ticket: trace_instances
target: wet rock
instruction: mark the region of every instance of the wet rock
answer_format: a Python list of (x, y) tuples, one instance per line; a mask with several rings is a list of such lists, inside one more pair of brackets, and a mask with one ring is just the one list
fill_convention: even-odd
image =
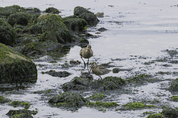
[(20, 109), (18, 110), (9, 110), (9, 112), (5, 115), (7, 115), (12, 118), (34, 118), (31, 116), (32, 114), (35, 115), (37, 114), (37, 111), (32, 110), (34, 111), (24, 109)]
[(31, 7), (25, 9), (26, 14), (27, 13), (32, 14), (37, 14), (41, 13), (40, 9), (38, 8), (29, 8)]
[(74, 32), (78, 32), (85, 31), (87, 27), (87, 23), (84, 19), (78, 18), (65, 18), (64, 22), (63, 20), (64, 23), (67, 27), (69, 31)]
[(105, 79), (100, 80), (96, 80), (91, 83), (91, 87), (95, 89), (99, 89), (98, 88), (100, 89), (107, 90), (113, 90), (121, 88), (121, 86), (122, 86), (127, 82), (123, 79), (118, 77), (109, 76), (107, 77), (103, 78)]
[(89, 84), (90, 80), (87, 78), (75, 77), (69, 82), (65, 83), (62, 85), (62, 89), (65, 91), (72, 90), (83, 90), (87, 89), (87, 87)]
[(85, 38), (80, 38), (79, 41), (79, 45), (82, 47), (86, 47), (89, 43), (89, 41)]
[(172, 96), (171, 98), (171, 102), (172, 101), (178, 102), (178, 96)]
[(151, 114), (146, 118), (165, 118), (162, 114), (158, 113), (156, 114)]
[(8, 17), (6, 16), (9, 16), (11, 14), (18, 12), (26, 11), (24, 10), (26, 9), (17, 5), (12, 5), (14, 6), (9, 6), (2, 8), (4, 7), (0, 8), (0, 15)]
[(46, 11), (43, 12), (48, 13), (57, 14), (61, 13), (59, 10), (53, 7), (50, 7), (44, 10)]
[(103, 94), (95, 93), (97, 94), (94, 94), (86, 99), (95, 100), (101, 100), (105, 98), (107, 96)]
[(28, 13), (22, 12), (19, 12), (9, 15), (8, 19), (8, 23), (12, 25), (13, 27), (16, 23), (17, 24), (25, 26), (27, 25), (30, 19), (30, 15)]
[(29, 30), (31, 32), (35, 34), (38, 34), (39, 33), (43, 35), (40, 37), (41, 41), (51, 40), (55, 42), (57, 42), (63, 44), (64, 44), (72, 42), (72, 36), (71, 34), (64, 23), (63, 24), (61, 16), (57, 14), (45, 13), (46, 14), (42, 14), (38, 17), (37, 22), (30, 27), (29, 28), (27, 31)]
[(76, 84), (69, 82), (67, 82), (63, 84), (62, 87), (63, 91), (76, 90), (85, 90), (87, 88), (85, 86), (81, 85), (74, 85)]
[(56, 72), (55, 70), (51, 70), (46, 72), (44, 72), (52, 76), (57, 77), (66, 77), (72, 74), (68, 73), (70, 72), (64, 71)]
[(36, 82), (37, 76), (37, 71), (36, 66), (30, 59), (19, 53), (12, 50), (3, 44), (0, 43), (0, 79), (1, 77), (0, 83), (4, 83), (19, 82), (19, 83), (24, 81), (29, 82)]
[(98, 31), (103, 32), (107, 30), (106, 28), (102, 27), (98, 29)]
[(122, 106), (123, 107), (119, 109), (122, 110), (132, 110), (141, 109), (154, 107), (154, 105), (146, 105), (145, 103), (139, 102), (130, 102), (126, 104)]
[(55, 52), (61, 53), (59, 52), (67, 52), (63, 50), (63, 46), (61, 44), (48, 40), (47, 41), (41, 42), (32, 42), (28, 43), (23, 46), (21, 51), (22, 53), (23, 54), (27, 56), (32, 57), (38, 56), (38, 57), (48, 53), (52, 52), (56, 53)]
[(87, 100), (80, 95), (81, 94), (69, 92), (64, 92), (66, 93), (63, 93), (59, 95), (55, 96), (49, 100), (49, 103), (55, 106), (70, 107), (78, 108), (81, 107), (86, 104)]
[(178, 116), (178, 110), (173, 108), (171, 108), (167, 107), (169, 108), (165, 108), (162, 110), (162, 114), (167, 118), (177, 118)]
[(171, 82), (171, 87), (170, 85), (169, 90), (174, 91), (178, 91), (178, 78), (177, 78)]
[(139, 74), (134, 77), (129, 78), (126, 80), (130, 83), (144, 83), (146, 81), (150, 80), (151, 75), (145, 74)]
[(10, 99), (3, 97), (5, 96), (0, 96), (0, 103), (5, 103), (10, 101)]
[(115, 68), (111, 71), (113, 71), (113, 73), (118, 73), (119, 72), (119, 68)]
[(87, 21), (88, 25), (92, 25), (90, 26), (96, 25), (99, 21), (94, 13), (93, 13), (82, 7), (78, 6), (74, 8), (74, 15), (79, 16), (79, 18), (85, 19)]
[(2, 43), (8, 45), (13, 45), (16, 41), (16, 35), (15, 31), (11, 25), (6, 22), (2, 19), (0, 19), (0, 43)]
[(23, 101), (11, 101), (13, 102), (9, 102), (8, 104), (14, 106), (12, 107), (16, 107), (20, 106), (26, 108), (24, 109), (28, 109), (30, 106), (31, 105), (27, 102)]
[(83, 78), (88, 78), (90, 82), (91, 81), (93, 80), (93, 76), (88, 72), (81, 72), (81, 73), (80, 77)]

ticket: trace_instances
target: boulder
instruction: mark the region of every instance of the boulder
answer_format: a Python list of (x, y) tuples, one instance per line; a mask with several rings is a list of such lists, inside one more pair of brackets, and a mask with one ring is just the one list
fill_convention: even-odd
[(13, 45), (16, 41), (16, 35), (15, 31), (12, 26), (2, 19), (0, 19), (0, 43), (2, 43), (8, 45)]
[(8, 47), (3, 44), (0, 43), (0, 83), (9, 83), (16, 82), (14, 83), (29, 82), (36, 82), (37, 78), (37, 71), (36, 66), (30, 59), (19, 53), (12, 50)]
[(69, 30), (70, 31), (75, 32), (73, 31), (77, 32), (80, 32), (86, 30), (87, 26), (87, 22), (83, 19), (79, 18), (68, 18), (64, 20), (64, 24), (66, 25)]
[(177, 78), (171, 82), (171, 87), (170, 85), (169, 90), (174, 91), (178, 91), (178, 78)]
[(43, 12), (47, 13), (58, 14), (61, 12), (59, 10), (53, 7), (50, 7), (44, 10), (46, 11)]
[(80, 94), (76, 93), (69, 92), (65, 92), (59, 95), (55, 96), (49, 100), (49, 103), (53, 105), (67, 107), (71, 107), (78, 108), (86, 104), (87, 100), (88, 99), (83, 98)]
[(25, 26), (27, 25), (30, 19), (30, 15), (28, 13), (22, 12), (19, 12), (9, 15), (8, 19), (8, 23), (12, 25), (13, 26), (16, 24), (20, 25)]
[(96, 25), (99, 21), (95, 14), (82, 7), (78, 6), (74, 8), (74, 15), (78, 16), (78, 17), (86, 20), (88, 24), (89, 25), (94, 26), (92, 25)]
[(43, 41), (47, 40), (51, 40), (55, 42), (57, 42), (63, 44), (70, 43), (72, 40), (72, 36), (66, 26), (63, 22), (61, 16), (57, 14), (45, 13), (46, 14), (41, 14), (38, 18), (36, 24), (33, 24), (29, 29), (30, 32), (36, 34), (40, 33), (41, 34), (42, 34), (41, 40)]

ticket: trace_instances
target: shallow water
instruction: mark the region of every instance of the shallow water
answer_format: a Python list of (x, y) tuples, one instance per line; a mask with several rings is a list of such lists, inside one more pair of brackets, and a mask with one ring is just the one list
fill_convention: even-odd
[[(104, 63), (113, 62), (110, 64), (123, 69), (132, 69), (131, 72), (126, 71), (122, 71), (116, 74), (110, 73), (101, 77), (111, 76), (109, 75), (125, 78), (133, 75), (137, 72), (155, 75), (155, 77), (164, 80), (156, 83), (148, 83), (141, 86), (126, 88), (132, 91), (132, 94), (118, 93), (119, 94), (112, 93), (108, 96), (107, 101), (116, 101), (120, 106), (129, 102), (136, 100), (148, 99), (149, 100), (157, 99), (161, 101), (161, 105), (164, 105), (178, 107), (177, 102), (171, 102), (167, 99), (172, 96), (172, 93), (165, 89), (169, 87), (169, 82), (177, 77), (171, 74), (169, 75), (156, 75), (154, 74), (160, 71), (167, 72), (177, 72), (178, 68), (177, 64), (165, 62), (158, 62), (148, 65), (142, 64), (162, 57), (170, 57), (167, 53), (162, 51), (167, 49), (174, 50), (178, 47), (177, 43), (178, 23), (178, 16), (176, 12), (178, 8), (176, 0), (111, 0), (107, 1), (99, 0), (58, 0), (45, 0), (45, 2), (41, 0), (32, 0), (28, 1), (18, 0), (2, 0), (0, 3), (0, 7), (16, 4), (25, 7), (36, 7), (42, 10), (52, 6), (62, 11), (63, 12), (59, 14), (63, 17), (72, 15), (74, 7), (81, 6), (91, 9), (89, 10), (95, 13), (100, 12), (104, 12), (104, 18), (99, 18), (100, 22), (97, 26), (88, 28), (89, 33), (100, 36), (98, 38), (88, 39), (94, 52), (94, 56), (89, 61), (96, 61), (100, 64)], [(162, 110), (157, 108), (153, 109), (117, 111), (113, 110), (108, 110), (104, 113), (93, 108), (82, 107), (77, 111), (73, 112), (58, 108), (53, 108), (49, 106), (47, 102), (48, 100), (41, 95), (32, 93), (35, 91), (51, 89), (57, 90), (56, 93), (60, 93), (62, 90), (60, 85), (71, 80), (74, 76), (80, 76), (83, 65), (81, 64), (65, 70), (73, 74), (65, 78), (53, 77), (47, 74), (41, 74), (42, 71), (54, 70), (59, 71), (64, 70), (59, 66), (66, 61), (68, 62), (73, 59), (82, 61), (79, 55), (80, 47), (76, 46), (71, 48), (70, 52), (60, 59), (56, 60), (58, 63), (48, 63), (54, 59), (48, 55), (33, 61), (38, 65), (38, 79), (36, 83), (31, 85), (29, 88), (20, 91), (16, 93), (9, 94), (6, 92), (0, 92), (4, 96), (13, 100), (21, 100), (28, 101), (32, 104), (30, 110), (38, 109), (38, 114), (33, 117), (36, 118), (76, 118), (80, 117), (87, 118), (99, 117), (106, 118), (140, 118), (143, 112), (148, 111), (160, 112)], [(20, 109), (5, 105), (0, 108), (0, 117), (6, 118), (6, 113), (11, 109)], [(99, 28), (104, 27), (108, 30), (100, 33), (102, 34), (95, 34)], [(91, 95), (94, 91), (87, 91), (86, 94)], [(165, 67), (161, 64), (168, 64), (172, 67)], [(99, 79), (94, 74), (94, 79)], [(177, 61), (177, 56), (173, 58)], [(41, 63), (43, 66), (39, 66)], [(113, 70), (111, 66), (110, 70)]]

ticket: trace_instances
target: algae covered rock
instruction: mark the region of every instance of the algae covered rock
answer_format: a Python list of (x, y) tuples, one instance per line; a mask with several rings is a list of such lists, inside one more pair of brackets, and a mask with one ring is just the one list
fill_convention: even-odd
[(9, 111), (6, 115), (12, 118), (33, 118), (32, 115), (36, 115), (37, 113), (37, 111), (32, 110), (20, 109), (18, 110), (9, 110)]
[(13, 45), (16, 41), (16, 35), (15, 31), (11, 25), (6, 22), (2, 19), (0, 19), (0, 43), (2, 43), (8, 45)]
[(0, 96), (0, 103), (5, 103), (10, 101), (10, 99), (3, 97), (5, 96)]
[(86, 78), (76, 77), (74, 77), (71, 81), (63, 84), (62, 88), (64, 91), (73, 90), (83, 90), (87, 88), (89, 84), (90, 80)]
[(52, 76), (57, 77), (66, 77), (70, 75), (72, 75), (68, 72), (66, 71), (62, 71), (56, 72), (55, 70), (51, 70), (46, 72), (44, 72)]
[(86, 20), (88, 24), (92, 26), (92, 25), (96, 25), (99, 21), (95, 14), (82, 7), (78, 6), (74, 8), (74, 15), (78, 16), (78, 17)]
[(178, 78), (177, 78), (171, 82), (171, 87), (170, 85), (169, 90), (174, 91), (178, 91)]
[(84, 19), (78, 18), (66, 18), (68, 19), (64, 20), (64, 24), (66, 25), (70, 32), (71, 31), (80, 32), (85, 30), (87, 27), (87, 23)]
[(53, 7), (50, 7), (44, 10), (46, 11), (43, 12), (47, 13), (58, 14), (61, 12), (59, 10)]
[(173, 108), (171, 108), (167, 107), (169, 108), (165, 108), (162, 110), (162, 114), (167, 118), (178, 118), (178, 110)]
[(151, 114), (146, 118), (165, 118), (162, 114), (158, 113), (156, 114)]
[[(22, 50), (22, 54), (27, 55), (25, 56), (31, 57), (31, 56), (33, 57), (38, 56), (38, 57), (42, 55), (47, 54), (47, 52), (51, 52), (51, 51), (60, 53), (61, 50), (62, 51), (63, 47), (61, 44), (48, 40), (47, 41), (41, 42), (32, 42), (25, 44)], [(61, 53), (64, 53), (64, 51), (62, 52)]]
[(21, 7), (17, 5), (11, 5), (13, 6), (8, 6), (3, 8), (2, 6), (0, 9), (0, 15), (5, 16), (9, 16), (9, 15), (17, 12), (21, 12), (25, 11), (25, 8)]
[(103, 78), (105, 79), (100, 80), (96, 80), (91, 83), (92, 88), (96, 88), (95, 89), (99, 88), (105, 90), (111, 90), (120, 89), (121, 87), (122, 86), (127, 82), (123, 79), (119, 77), (109, 76), (107, 77)]
[(44, 13), (46, 14), (42, 14), (39, 16), (37, 21), (36, 24), (35, 24), (28, 29), (31, 31), (31, 32), (36, 34), (41, 33), (42, 35), (42, 41), (49, 40), (51, 40), (55, 42), (61, 43), (63, 44), (68, 43), (72, 41), (72, 36), (64, 23), (63, 23), (60, 15), (56, 14)]
[(4, 83), (19, 82), (19, 83), (24, 81), (29, 82), (35, 82), (37, 78), (37, 72), (36, 65), (28, 58), (19, 53), (12, 50), (8, 47), (3, 44), (0, 43), (0, 83)]
[(13, 102), (9, 102), (8, 104), (14, 106), (12, 107), (16, 107), (20, 106), (26, 108), (24, 109), (28, 109), (30, 106), (29, 102), (21, 101), (11, 101)]
[(49, 100), (49, 103), (55, 106), (69, 107), (73, 107), (78, 108), (86, 104), (87, 100), (80, 95), (81, 94), (69, 92), (64, 92), (66, 93), (63, 93), (59, 95), (55, 96)]
[(8, 23), (12, 25), (13, 26), (15, 24), (17, 24), (25, 26), (28, 24), (30, 17), (31, 16), (27, 13), (23, 12), (19, 12), (9, 15), (8, 19)]

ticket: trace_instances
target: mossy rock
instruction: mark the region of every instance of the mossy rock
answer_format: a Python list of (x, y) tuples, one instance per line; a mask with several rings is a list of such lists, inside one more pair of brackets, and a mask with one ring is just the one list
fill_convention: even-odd
[(146, 118), (165, 118), (162, 114), (158, 113), (156, 114), (151, 114)]
[(33, 14), (37, 14), (41, 13), (40, 9), (35, 7), (36, 8), (26, 8), (25, 11), (26, 13)]
[(27, 56), (32, 57), (38, 57), (43, 56), (43, 55), (48, 53), (49, 51), (49, 54), (52, 50), (54, 52), (58, 51), (60, 54), (60, 52), (63, 48), (63, 46), (61, 44), (48, 40), (44, 42), (32, 42), (25, 44), (22, 50), (22, 53)]
[(8, 19), (8, 23), (12, 25), (13, 27), (16, 23), (17, 24), (25, 26), (27, 25), (29, 21), (31, 16), (30, 15), (30, 14), (23, 12), (19, 12), (9, 15)]
[(27, 102), (23, 101), (11, 101), (13, 102), (9, 102), (8, 104), (13, 106), (14, 107), (19, 107), (20, 106), (26, 108), (24, 109), (28, 109), (30, 106), (31, 105)]
[(88, 24), (89, 25), (94, 26), (92, 25), (96, 25), (99, 21), (95, 14), (82, 7), (78, 6), (74, 8), (74, 15), (78, 16), (78, 17), (86, 20)]
[(72, 84), (77, 84), (81, 85), (86, 86), (89, 84), (90, 80), (86, 78), (77, 77), (77, 76), (73, 78), (70, 82), (74, 83)]
[(29, 82), (36, 82), (37, 76), (37, 71), (36, 66), (30, 59), (19, 53), (12, 50), (8, 47), (3, 44), (0, 43), (0, 79), (0, 83), (4, 83), (19, 82), (19, 83), (24, 81)]
[(49, 103), (55, 106), (70, 107), (78, 108), (81, 107), (86, 104), (87, 100), (80, 95), (80, 94), (69, 92), (64, 92), (66, 93), (62, 93), (61, 95), (54, 96), (51, 100), (50, 98)]
[(69, 30), (70, 31), (74, 32), (78, 32), (85, 31), (87, 27), (87, 23), (84, 19), (78, 18), (69, 18), (63, 21), (65, 25), (66, 25)]
[(72, 74), (68, 73), (70, 72), (64, 71), (56, 72), (55, 70), (51, 70), (46, 72), (44, 72), (52, 76), (57, 77), (66, 77)]
[(171, 82), (171, 87), (170, 85), (169, 90), (174, 91), (178, 91), (178, 78), (177, 78)]
[(111, 71), (113, 71), (113, 73), (118, 73), (119, 72), (119, 68), (115, 68)]
[(42, 41), (51, 40), (55, 42), (57, 42), (63, 44), (69, 43), (72, 42), (72, 36), (66, 26), (63, 22), (61, 16), (57, 14), (46, 13), (41, 15), (40, 15), (37, 20), (36, 24), (34, 24), (28, 29), (31, 33), (38, 34), (38, 33), (42, 34), (41, 39)]
[(87, 89), (88, 86), (90, 81), (90, 80), (86, 78), (76, 77), (78, 76), (74, 77), (70, 82), (67, 82), (62, 85), (62, 89), (65, 91), (72, 90), (83, 90)]
[(171, 98), (171, 102), (172, 101), (178, 102), (178, 96), (172, 96)]
[(74, 8), (74, 15), (78, 16), (83, 13), (87, 12), (90, 13), (90, 11), (89, 11), (83, 7), (79, 6), (78, 6)]
[(168, 108), (170, 107), (166, 108), (163, 108), (162, 113), (166, 118), (178, 118), (178, 110), (173, 108)]
[(97, 101), (95, 102), (87, 102), (87, 106), (94, 107), (102, 108), (103, 107), (109, 108), (112, 107), (116, 107), (120, 105), (115, 102), (103, 102)]
[(32, 43), (28, 43), (24, 46), (23, 51), (22, 53), (27, 56), (28, 56), (43, 55), (45, 52), (45, 46), (40, 42), (30, 42)]
[(134, 76), (136, 77), (129, 78), (126, 80), (130, 83), (134, 83), (132, 82), (139, 83), (144, 83), (144, 82), (149, 80), (151, 76), (152, 75), (144, 74), (140, 74), (138, 75)]
[(46, 11), (43, 12), (47, 13), (58, 14), (61, 12), (59, 10), (53, 7), (50, 7), (44, 10)]
[(11, 117), (12, 118), (33, 118), (32, 115), (24, 113), (20, 113), (22, 114), (16, 114)]
[(122, 86), (126, 83), (125, 80), (119, 77), (108, 76), (108, 77), (103, 78), (105, 79), (100, 80), (96, 80), (91, 83), (92, 88), (102, 88), (104, 90), (113, 90), (121, 88), (121, 86)]
[(0, 17), (0, 43), (2, 43), (8, 45), (13, 45), (16, 41), (16, 35), (15, 31), (11, 25), (6, 22), (2, 19)]
[[(32, 110), (21, 109), (17, 110), (9, 110), (9, 111), (6, 115), (12, 118), (34, 118), (30, 115), (35, 115), (39, 112)], [(24, 116), (26, 117), (21, 117)]]
[(98, 93), (94, 94), (86, 99), (95, 100), (101, 100), (105, 98), (106, 96), (106, 95)]
[(147, 105), (141, 102), (130, 102), (122, 106), (121, 110), (134, 110), (139, 109), (148, 108), (155, 107), (152, 105)]
[(0, 15), (6, 16), (10, 16), (8, 15), (19, 12), (24, 12), (25, 10), (26, 9), (17, 5), (11, 5), (13, 6), (1, 7), (0, 10)]
[(10, 99), (3, 97), (5, 96), (0, 96), (0, 103), (5, 103), (10, 101)]
[(79, 41), (79, 45), (82, 47), (86, 47), (89, 43), (89, 41), (85, 38), (80, 38)]

